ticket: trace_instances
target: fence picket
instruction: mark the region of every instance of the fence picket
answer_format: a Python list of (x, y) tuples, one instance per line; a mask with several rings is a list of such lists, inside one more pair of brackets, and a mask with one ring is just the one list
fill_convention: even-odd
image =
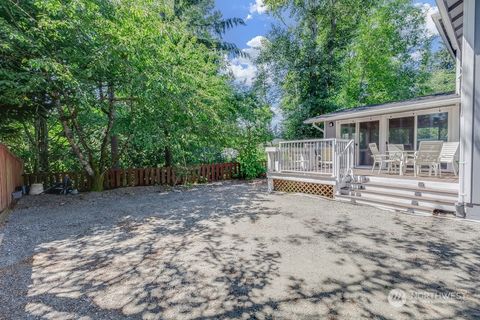
[[(220, 181), (238, 178), (240, 173), (240, 167), (238, 163), (219, 163), (215, 164), (204, 164), (190, 167), (186, 170), (182, 168), (182, 174), (177, 175), (174, 168), (170, 167), (152, 168), (143, 168), (111, 169), (105, 175), (104, 186), (108, 189), (131, 186), (171, 185), (186, 183), (196, 183)], [(67, 173), (73, 182), (73, 187), (83, 191), (91, 190), (91, 179), (83, 172), (61, 172), (57, 173), (31, 173), (22, 175), (24, 184), (29, 185), (33, 183), (43, 183), (46, 188), (56, 183), (62, 183), (64, 178)]]

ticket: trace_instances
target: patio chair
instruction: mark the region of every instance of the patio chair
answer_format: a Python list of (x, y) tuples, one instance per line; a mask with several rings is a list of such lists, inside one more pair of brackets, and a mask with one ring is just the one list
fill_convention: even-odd
[(404, 145), (400, 144), (389, 144), (387, 145), (388, 153), (388, 160), (391, 160), (391, 162), (388, 162), (388, 172), (389, 172), (393, 169), (395, 172), (399, 171), (400, 166), (403, 159), (403, 157)]
[(459, 147), (459, 142), (445, 142), (442, 147), (439, 159), (438, 170), (441, 177), (441, 165), (442, 163), (451, 164), (455, 176), (459, 175), (458, 174), (458, 171), (457, 162), (455, 158), (457, 151)]
[(372, 157), (374, 162), (372, 167), (372, 171), (373, 173), (377, 164), (379, 165), (378, 173), (380, 174), (382, 168), (384, 164), (389, 164), (389, 167), (391, 163), (395, 162), (395, 160), (393, 160), (389, 159), (387, 155), (383, 154), (380, 153), (377, 147), (376, 143), (369, 143), (369, 148), (372, 154)]
[(414, 175), (416, 176), (420, 174), (423, 166), (429, 166), (429, 175), (430, 177), (433, 170), (436, 177), (438, 174), (439, 164), (441, 149), (442, 151), (443, 141), (421, 141), (418, 150), (415, 154), (413, 160), (408, 160), (408, 162), (413, 162), (414, 168)]
[(331, 169), (333, 166), (333, 148), (330, 146), (324, 146), (319, 150), (318, 159), (319, 167), (322, 169)]
[(309, 160), (308, 153), (305, 147), (295, 147), (291, 149), (291, 151), (293, 155), (293, 162), (294, 168), (292, 168), (296, 171), (306, 171), (308, 170)]

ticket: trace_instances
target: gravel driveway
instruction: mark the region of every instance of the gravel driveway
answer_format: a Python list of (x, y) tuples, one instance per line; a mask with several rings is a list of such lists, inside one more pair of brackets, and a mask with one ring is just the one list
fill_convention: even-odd
[(5, 226), (0, 229), (0, 283), (0, 319), (223, 319), (227, 318), (290, 319), (423, 319), (480, 318), (480, 224), (464, 221), (422, 217), (391, 213), (368, 207), (357, 206), (296, 194), (267, 194), (264, 181), (250, 183), (232, 182), (166, 191), (159, 187), (131, 188), (72, 196), (48, 195), (22, 198)]

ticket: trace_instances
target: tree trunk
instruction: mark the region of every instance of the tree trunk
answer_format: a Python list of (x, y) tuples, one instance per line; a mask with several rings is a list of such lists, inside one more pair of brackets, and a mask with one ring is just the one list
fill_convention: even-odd
[(48, 140), (48, 133), (47, 114), (45, 110), (41, 110), (36, 114), (35, 125), (35, 135), (37, 147), (37, 152), (38, 166), (37, 168), (39, 172), (49, 172), (49, 163)]
[(91, 191), (97, 191), (97, 192), (105, 190), (104, 189), (104, 182), (105, 174), (96, 172), (95, 175), (90, 177), (91, 181)]
[[(118, 139), (117, 135), (113, 133), (110, 137), (111, 151), (112, 167), (115, 168), (119, 168), (119, 158), (118, 151), (119, 153), (118, 146)], [(112, 126), (114, 125), (116, 114), (114, 107), (115, 94), (114, 91), (113, 85), (109, 85), (108, 88), (108, 99), (110, 107), (112, 111)]]
[[(32, 172), (38, 172), (38, 145), (37, 141), (35, 137), (35, 133), (34, 131), (32, 135), (29, 128), (25, 122), (22, 123), (24, 131), (24, 132), (28, 140), (30, 145), (30, 149), (31, 149), (34, 155), (33, 159), (32, 160), (31, 168)], [(35, 131), (35, 127), (34, 130)]]
[(118, 152), (119, 154), (118, 142), (118, 138), (115, 134), (111, 135), (111, 152), (112, 164), (112, 168), (116, 168), (115, 169), (119, 168), (119, 157)]
[(167, 144), (164, 149), (164, 154), (165, 166), (167, 167), (171, 167), (173, 164), (173, 157), (171, 148), (169, 144), (170, 137), (169, 136), (169, 131), (166, 129), (164, 129), (165, 139)]
[(171, 149), (169, 146), (165, 146), (164, 152), (165, 158), (165, 166), (167, 167), (171, 167), (173, 162), (173, 159)]

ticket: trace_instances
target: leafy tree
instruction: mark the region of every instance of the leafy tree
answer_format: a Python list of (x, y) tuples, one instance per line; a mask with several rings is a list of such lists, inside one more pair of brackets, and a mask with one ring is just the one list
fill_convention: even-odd
[[(48, 0), (34, 1), (21, 2), (9, 1), (0, 4), (0, 35), (3, 42), (0, 48), (7, 58), (0, 66), (0, 74), (5, 75), (0, 94), (6, 106), (2, 110), (16, 123), (2, 127), (2, 136), (11, 141), (23, 141), (18, 150), (26, 159), (33, 159), (31, 148), (26, 147), (25, 140), (34, 145), (39, 141), (32, 132), (36, 111), (40, 106), (49, 113), (47, 118), (50, 166), (54, 169), (63, 170), (82, 169), (87, 173), (93, 184), (93, 190), (102, 190), (105, 172), (113, 166), (135, 166), (182, 165), (220, 160), (224, 147), (237, 148), (241, 143), (239, 139), (245, 129), (244, 110), (228, 77), (222, 71), (225, 54), (239, 54), (238, 48), (223, 41), (221, 36), (226, 29), (243, 24), (241, 19), (222, 19), (221, 15), (213, 10), (214, 0), (191, 0), (167, 2), (144, 0), (122, 0), (118, 1), (86, 0), (68, 1)], [(14, 136), (20, 129), (25, 137)], [(268, 129), (268, 122), (262, 121), (263, 126)], [(32, 166), (28, 165), (32, 170), (38, 170), (36, 165)], [(257, 134), (248, 136), (257, 139)], [(247, 114), (252, 122), (252, 114)]]
[(422, 87), (420, 89), (426, 94), (448, 92), (453, 92), (455, 89), (456, 78), (455, 61), (442, 42), (439, 49), (428, 55), (426, 55), (424, 63), (425, 72), (428, 76), (425, 80)]
[(265, 155), (264, 146), (267, 141), (271, 140), (272, 134), (268, 125), (271, 121), (272, 117), (272, 112), (270, 106), (261, 99), (262, 95), (257, 91), (260, 90), (258, 82), (250, 91), (237, 94), (236, 98), (239, 111), (241, 115), (239, 119), (240, 130), (238, 132), (236, 145), (239, 152), (238, 162), (240, 163), (241, 173), (244, 178), (249, 179), (257, 178), (260, 174), (265, 173)]
[(450, 91), (452, 72), (446, 65), (435, 62), (441, 58), (433, 51), (434, 38), (425, 31), (425, 15), (421, 8), (409, 0), (369, 1), (343, 0), (265, 0), (270, 12), (277, 17), (280, 22), (274, 26), (268, 37), (269, 41), (260, 56), (259, 63), (268, 65), (273, 82), (271, 93), (279, 97), (278, 101), (284, 117), (283, 130), (283, 137), (288, 139), (320, 136), (320, 132), (302, 123), (305, 119), (341, 108), (358, 106), (365, 104), (389, 102), (437, 92)]
[[(136, 118), (134, 113), (148, 106), (164, 103), (161, 110), (156, 110), (157, 114), (172, 115), (178, 109), (194, 102), (201, 102), (205, 105), (218, 96), (195, 96), (199, 91), (190, 90), (191, 86), (207, 88), (204, 93), (217, 87), (207, 80), (218, 79), (219, 85), (226, 82), (216, 74), (204, 81), (206, 74), (212, 75), (212, 67), (209, 71), (202, 67), (208, 62), (211, 66), (219, 57), (215, 54), (211, 54), (188, 30), (185, 24), (178, 20), (167, 21), (158, 17), (168, 17), (168, 9), (152, 1), (124, 1), (112, 2), (89, 0), (62, 3), (54, 0), (45, 0), (24, 6), (13, 2), (7, 9), (16, 14), (13, 26), (21, 37), (8, 39), (11, 50), (19, 50), (24, 41), (36, 45), (36, 51), (30, 49), (22, 56), (20, 69), (34, 75), (37, 80), (33, 88), (27, 87), (24, 91), (31, 92), (41, 85), (46, 91), (74, 155), (92, 180), (94, 190), (102, 190), (104, 173), (116, 160), (108, 151), (112, 134), (122, 134), (125, 143), (129, 141), (128, 129)], [(164, 117), (166, 124), (171, 119)], [(5, 33), (11, 34), (9, 29)]]
[[(44, 78), (42, 74), (32, 74), (24, 65), (25, 57), (32, 57), (39, 54), (38, 47), (32, 40), (29, 34), (22, 32), (22, 28), (32, 26), (32, 21), (37, 14), (32, 2), (28, 1), (22, 4), (23, 8), (14, 2), (8, 1), (0, 4), (0, 54), (2, 58), (0, 62), (0, 102), (0, 124), (3, 128), (1, 138), (17, 140), (13, 145), (13, 150), (18, 149), (27, 152), (30, 163), (35, 171), (47, 171), (49, 166), (48, 147), (48, 127), (47, 123), (50, 111), (52, 107), (50, 102), (42, 85)], [(18, 141), (18, 133), (25, 135), (27, 143)], [(21, 17), (26, 15), (24, 10), (29, 11), (29, 20), (22, 21)]]
[(381, 103), (409, 98), (425, 94), (420, 88), (429, 75), (424, 67), (424, 63), (431, 51), (431, 44), (432, 40), (424, 28), (425, 22), (425, 16), (420, 7), (414, 5), (408, 0), (397, 0), (395, 1), (381, 2), (370, 9), (368, 14), (359, 24), (357, 34), (347, 49), (348, 53), (342, 69), (343, 82), (336, 100), (336, 104), (343, 107), (352, 107), (366, 104)]
[(272, 13), (282, 21), (286, 21), (283, 17), (287, 15), (290, 22), (276, 25), (268, 36), (269, 41), (258, 62), (272, 65), (274, 83), (282, 91), (280, 105), (285, 118), (283, 131), (285, 138), (295, 138), (316, 135), (320, 133), (309, 126), (303, 125), (303, 120), (311, 116), (321, 114), (335, 109), (334, 98), (339, 88), (341, 77), (340, 70), (346, 54), (346, 48), (354, 34), (360, 21), (374, 1), (338, 0), (297, 0), (293, 1), (287, 0), (265, 1)]

